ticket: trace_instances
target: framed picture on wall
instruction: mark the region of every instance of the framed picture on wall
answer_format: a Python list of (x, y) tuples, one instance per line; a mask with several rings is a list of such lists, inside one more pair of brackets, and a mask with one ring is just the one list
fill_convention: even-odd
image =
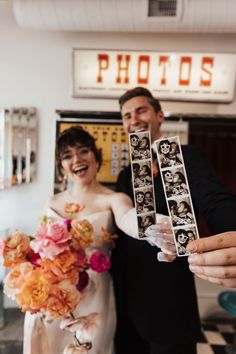
[[(121, 170), (129, 164), (129, 153), (128, 138), (124, 131), (120, 115), (118, 112), (89, 112), (67, 111), (56, 111), (60, 118), (57, 120), (56, 137), (63, 131), (73, 126), (80, 126), (95, 138), (96, 144), (99, 149), (101, 149), (103, 161), (102, 166), (97, 176), (98, 181), (104, 184), (110, 185), (114, 185)], [(55, 169), (55, 192), (63, 190), (63, 182), (59, 180)]]

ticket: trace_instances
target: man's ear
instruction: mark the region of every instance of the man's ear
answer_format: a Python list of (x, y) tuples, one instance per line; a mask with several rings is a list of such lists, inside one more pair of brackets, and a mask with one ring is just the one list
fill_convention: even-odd
[(157, 113), (158, 120), (160, 124), (160, 125), (164, 122), (165, 118), (164, 112), (161, 110)]

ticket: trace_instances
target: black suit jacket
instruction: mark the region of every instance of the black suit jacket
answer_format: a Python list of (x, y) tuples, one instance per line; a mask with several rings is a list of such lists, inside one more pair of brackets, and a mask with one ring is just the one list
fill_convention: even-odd
[[(155, 342), (189, 342), (196, 341), (200, 334), (200, 324), (195, 286), (193, 276), (188, 267), (187, 257), (179, 257), (173, 263), (157, 262), (157, 248), (150, 246), (147, 242), (136, 240), (123, 234), (117, 239), (117, 244), (113, 252), (112, 263), (112, 269), (117, 307), (118, 325), (126, 315), (135, 326), (138, 332), (148, 340)], [(213, 233), (236, 230), (236, 200), (219, 182), (206, 159), (198, 148), (183, 145), (182, 149), (194, 208), (196, 215), (203, 213), (210, 228)], [(160, 173), (154, 181), (155, 188), (157, 213), (168, 215)], [(118, 177), (117, 190), (126, 193), (133, 199), (133, 193), (131, 179), (131, 170), (129, 165)]]

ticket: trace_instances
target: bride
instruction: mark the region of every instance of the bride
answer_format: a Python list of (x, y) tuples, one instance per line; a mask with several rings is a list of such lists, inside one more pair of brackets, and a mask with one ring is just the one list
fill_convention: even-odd
[[(128, 196), (122, 193), (115, 192), (97, 182), (96, 177), (97, 173), (101, 166), (102, 162), (101, 153), (96, 147), (94, 138), (80, 127), (74, 126), (62, 132), (57, 141), (56, 150), (56, 157), (57, 171), (60, 176), (72, 182), (72, 186), (64, 191), (54, 195), (49, 200), (47, 204), (46, 211), (47, 216), (57, 219), (66, 218), (64, 210), (66, 203), (77, 203), (83, 206), (83, 210), (79, 212), (78, 217), (82, 219), (86, 218), (93, 225), (95, 237), (100, 237), (102, 227), (112, 233), (114, 222), (122, 230), (133, 237), (137, 237), (138, 234), (136, 213), (132, 202)], [(92, 277), (94, 285), (94, 289), (83, 301), (76, 313), (76, 317), (87, 315), (92, 312), (99, 312), (101, 319), (90, 354), (112, 354), (113, 350), (113, 340), (116, 322), (114, 299), (111, 277), (109, 273), (96, 273), (91, 271), (90, 278)], [(44, 339), (48, 341), (49, 351), (50, 354), (62, 354), (64, 349), (68, 344), (73, 343), (73, 334), (67, 331), (63, 331), (59, 328), (60, 320), (55, 320), (51, 323), (45, 323), (47, 335)], [(37, 316), (26, 312), (24, 328), (24, 354), (46, 354), (41, 340), (38, 340), (38, 346), (32, 345), (33, 341), (32, 338), (33, 330)], [(106, 245), (104, 244), (100, 246), (94, 245), (100, 249), (105, 249)]]

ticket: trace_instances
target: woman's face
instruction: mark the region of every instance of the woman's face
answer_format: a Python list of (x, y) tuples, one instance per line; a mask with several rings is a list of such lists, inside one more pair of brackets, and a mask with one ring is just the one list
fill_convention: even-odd
[(73, 147), (69, 146), (61, 155), (61, 164), (65, 174), (72, 180), (76, 183), (80, 183), (87, 184), (93, 181), (96, 177), (97, 169), (97, 165), (96, 161), (95, 156), (90, 147), (83, 146), (79, 144)]
[(182, 202), (180, 202), (178, 208), (178, 212), (181, 213), (187, 211), (185, 204)]

